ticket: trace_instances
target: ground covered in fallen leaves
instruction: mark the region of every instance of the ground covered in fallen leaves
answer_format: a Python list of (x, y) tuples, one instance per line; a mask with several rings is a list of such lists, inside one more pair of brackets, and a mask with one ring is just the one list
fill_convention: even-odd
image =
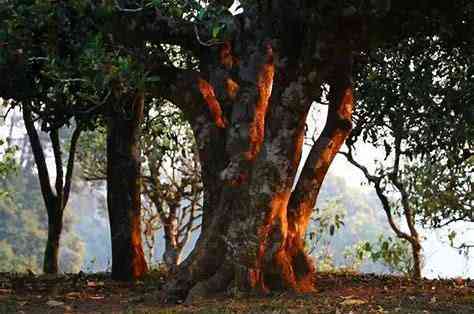
[(158, 273), (152, 273), (142, 281), (131, 284), (120, 283), (110, 280), (108, 274), (99, 274), (87, 275), (82, 273), (73, 275), (49, 276), (22, 275), (6, 273), (0, 273), (0, 313), (158, 313), (273, 313), (450, 313), (474, 313), (474, 280), (423, 280), (416, 284), (405, 278), (386, 276), (323, 273), (317, 275), (318, 291), (310, 294), (300, 295), (284, 293), (267, 296), (255, 296), (229, 292), (226, 294), (203, 300), (193, 304), (184, 304), (181, 300), (166, 303), (160, 290), (165, 279)]

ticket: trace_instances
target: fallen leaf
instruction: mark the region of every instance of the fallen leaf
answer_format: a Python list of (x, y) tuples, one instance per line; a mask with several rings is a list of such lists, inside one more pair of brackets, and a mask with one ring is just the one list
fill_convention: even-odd
[(341, 298), (345, 300), (348, 299), (353, 299), (354, 297), (354, 295), (351, 295), (347, 296), (341, 296)]
[(53, 300), (49, 300), (51, 301), (46, 302), (46, 306), (47, 305), (51, 307), (55, 307), (64, 305), (64, 302), (57, 301)]
[(103, 299), (106, 297), (102, 296), (96, 295), (98, 296), (89, 296), (90, 299), (97, 300)]
[(359, 305), (366, 304), (367, 302), (367, 301), (359, 299), (347, 299), (340, 303), (342, 305)]

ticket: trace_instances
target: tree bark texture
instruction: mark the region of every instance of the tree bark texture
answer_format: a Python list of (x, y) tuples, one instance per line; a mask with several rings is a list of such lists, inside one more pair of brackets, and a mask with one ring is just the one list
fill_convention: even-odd
[(130, 280), (141, 276), (148, 270), (142, 246), (140, 221), (141, 223), (140, 180), (140, 150), (139, 146), (140, 124), (143, 118), (143, 93), (138, 91), (132, 100), (124, 96), (121, 102), (130, 101), (124, 111), (112, 112), (107, 125), (107, 201), (111, 232), (112, 254), (112, 278), (118, 280)]
[[(268, 292), (274, 290), (288, 290), (306, 292), (314, 290), (314, 266), (304, 247), (304, 237), (322, 183), (332, 161), (351, 130), (352, 100), (352, 57), (354, 46), (350, 29), (341, 23), (331, 34), (318, 33), (316, 29), (300, 30), (299, 13), (289, 8), (286, 16), (278, 16), (278, 23), (270, 16), (264, 21), (244, 17), (241, 32), (234, 40), (212, 48), (201, 55), (201, 60), (206, 60), (199, 72), (159, 69), (167, 88), (158, 88), (157, 94), (168, 99), (181, 108), (192, 127), (199, 149), (204, 189), (203, 223), (200, 237), (192, 253), (180, 266), (176, 275), (166, 286), (167, 291), (191, 301), (204, 295), (234, 287), (245, 291)], [(296, 178), (304, 140), (306, 117), (313, 102), (321, 97), (321, 87), (324, 83), (329, 85), (327, 120), (322, 134), (312, 149), (300, 176)], [(315, 48), (318, 40), (321, 48)]]

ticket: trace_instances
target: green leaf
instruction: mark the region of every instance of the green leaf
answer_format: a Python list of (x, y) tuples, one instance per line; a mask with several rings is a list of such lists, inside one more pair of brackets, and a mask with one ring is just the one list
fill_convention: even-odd
[(219, 26), (214, 26), (212, 29), (212, 38), (217, 38), (217, 36), (218, 36), (221, 29), (221, 27)]

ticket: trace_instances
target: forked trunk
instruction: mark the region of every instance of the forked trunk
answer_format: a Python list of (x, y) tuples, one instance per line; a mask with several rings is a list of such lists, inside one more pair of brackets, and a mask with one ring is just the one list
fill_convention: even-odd
[(74, 131), (70, 143), (66, 174), (63, 179), (63, 168), (62, 153), (59, 138), (59, 133), (57, 128), (50, 131), (50, 135), (56, 168), (55, 193), (53, 192), (50, 181), (48, 168), (40, 139), (35, 127), (31, 109), (27, 105), (23, 105), (23, 119), (34, 157), (35, 162), (38, 172), (38, 177), (44, 203), (47, 211), (48, 219), (48, 235), (44, 258), (43, 267), (44, 273), (55, 274), (59, 272), (59, 262), (58, 264), (60, 239), (63, 225), (63, 216), (65, 207), (68, 201), (73, 173), (75, 153), (78, 140), (81, 133), (81, 128), (77, 125)]
[[(304, 237), (320, 188), (330, 165), (350, 131), (353, 101), (351, 81), (354, 40), (353, 32), (358, 21), (342, 17), (333, 23), (334, 30), (323, 32), (317, 24), (305, 29), (301, 24), (301, 11), (279, 2), (278, 6), (268, 8), (268, 13), (257, 18), (252, 11), (245, 12), (241, 18), (240, 33), (234, 39), (208, 51), (202, 58), (201, 72), (183, 71), (165, 77), (166, 68), (161, 70), (163, 80), (169, 79), (171, 88), (159, 91), (181, 108), (192, 127), (199, 150), (204, 188), (203, 229), (194, 250), (180, 266), (177, 274), (166, 285), (166, 291), (189, 301), (212, 292), (221, 292), (228, 288), (265, 293), (274, 290), (286, 290), (305, 292), (313, 290), (315, 268), (305, 249)], [(321, 136), (313, 146), (299, 178), (296, 178), (304, 141), (307, 115), (313, 102), (321, 98), (323, 84), (329, 85), (327, 121)]]
[(140, 169), (139, 130), (143, 114), (143, 95), (139, 93), (135, 97), (128, 108), (130, 117), (122, 112), (114, 113), (108, 122), (107, 137), (107, 201), (111, 232), (112, 252), (112, 278), (118, 280), (128, 280), (140, 277), (148, 270), (142, 246), (140, 222), (141, 203), (140, 198)]
[[(325, 129), (313, 148), (294, 190), (292, 190), (301, 156), (304, 137), (306, 116), (309, 109), (309, 86), (318, 89), (310, 79), (302, 79), (297, 76), (291, 82), (276, 81), (280, 84), (273, 87), (275, 67), (273, 63), (272, 48), (266, 45), (256, 64), (251, 65), (256, 76), (252, 85), (249, 81), (232, 104), (231, 124), (217, 115), (212, 117), (214, 124), (194, 129), (198, 143), (202, 150), (201, 162), (204, 170), (213, 168), (206, 162), (212, 162), (211, 149), (215, 151), (220, 147), (207, 145), (213, 138), (203, 138), (202, 133), (218, 132), (223, 128), (227, 128), (225, 150), (214, 154), (222, 157), (229, 156), (226, 166), (216, 175), (220, 180), (217, 186), (205, 186), (208, 190), (218, 191), (217, 200), (213, 202), (212, 219), (203, 231), (193, 253), (182, 265), (178, 274), (168, 285), (168, 290), (183, 297), (187, 295), (188, 300), (233, 286), (246, 291), (268, 292), (272, 290), (289, 290), (305, 292), (314, 290), (314, 265), (305, 250), (304, 237), (319, 190), (331, 162), (351, 130), (352, 99), (351, 80), (351, 56), (347, 50), (339, 55), (338, 63), (333, 65), (326, 79), (332, 88), (329, 95), (330, 106)], [(204, 85), (200, 81), (200, 88), (208, 107), (216, 107), (216, 96), (211, 83)], [(222, 101), (221, 106), (225, 109), (226, 104)]]

